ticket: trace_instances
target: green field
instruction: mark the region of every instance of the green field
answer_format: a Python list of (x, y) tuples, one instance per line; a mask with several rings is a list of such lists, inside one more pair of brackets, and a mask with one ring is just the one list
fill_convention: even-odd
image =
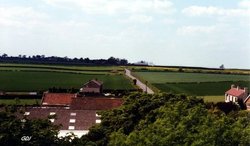
[(29, 105), (40, 104), (41, 99), (20, 99), (14, 100), (16, 99), (0, 99), (0, 104), (13, 105), (15, 104), (20, 105)]
[(214, 103), (220, 102), (224, 102), (225, 101), (225, 97), (223, 96), (205, 96), (201, 97), (203, 98), (205, 102), (216, 102)]
[(74, 66), (52, 65), (47, 65), (25, 64), (3, 64), (3, 62), (0, 66), (0, 91), (24, 92), (26, 91), (30, 92), (31, 91), (43, 91), (47, 90), (52, 87), (61, 88), (76, 88), (76, 89), (80, 88), (83, 84), (92, 79), (98, 79), (104, 83), (104, 89), (134, 89), (134, 87), (131, 83), (131, 81), (126, 78), (123, 73), (124, 71), (123, 67), (115, 66)]
[(114, 70), (123, 71), (123, 68), (119, 66), (74, 66), (56, 65), (48, 65), (30, 64), (7, 64), (4, 63), (0, 64), (0, 69), (7, 69), (22, 70), (26, 68), (31, 69), (35, 69), (39, 70), (44, 69), (63, 70), (81, 71), (110, 71)]
[[(242, 87), (246, 87), (250, 88), (250, 75), (226, 74), (193, 73), (189, 73), (169, 72), (148, 72), (142, 71), (144, 72), (134, 72), (133, 74), (139, 78), (143, 81), (147, 81), (151, 84), (150, 85), (163, 92), (181, 93), (194, 96), (212, 96), (208, 98), (209, 100), (218, 96), (223, 96), (225, 92), (226, 91), (230, 88), (232, 83), (233, 84), (238, 85)], [(214, 100), (218, 100), (219, 99), (214, 99)]]
[(179, 72), (181, 68), (182, 72), (197, 73), (213, 73), (230, 74), (239, 74), (250, 75), (250, 69), (222, 69), (224, 70), (218, 69), (212, 69), (206, 68), (200, 69), (202, 68), (186, 67), (184, 68), (176, 66), (172, 66), (167, 67), (161, 66), (131, 66), (128, 68), (135, 72), (142, 72), (140, 71), (149, 72)]
[(27, 91), (48, 90), (48, 88), (56, 87), (59, 88), (59, 87), (64, 88), (72, 88), (72, 87), (77, 89), (81, 87), (83, 84), (92, 79), (97, 79), (104, 82), (104, 89), (133, 89), (133, 87), (128, 79), (126, 79), (123, 75), (115, 74), (114, 75), (110, 74), (92, 74), (94, 73), (86, 74), (62, 73), (54, 72), (34, 72), (30, 71), (26, 72), (20, 71), (0, 71), (0, 90), (7, 91)]
[(209, 95), (209, 96), (214, 95), (224, 95), (225, 91), (227, 91), (231, 86), (231, 84), (235, 84), (240, 86), (242, 87), (246, 87), (250, 88), (250, 86), (249, 82), (243, 81), (231, 82), (233, 81), (228, 81), (224, 82), (209, 82), (191, 83), (173, 83), (153, 84), (155, 87), (162, 91), (170, 92), (175, 93), (184, 93), (188, 95), (206, 96)]
[(135, 72), (135, 76), (136, 75), (153, 84), (154, 83), (171, 83), (190, 82), (210, 82), (229, 81), (250, 81), (250, 75), (241, 75), (223, 74), (216, 74), (198, 73), (187, 73), (169, 72)]

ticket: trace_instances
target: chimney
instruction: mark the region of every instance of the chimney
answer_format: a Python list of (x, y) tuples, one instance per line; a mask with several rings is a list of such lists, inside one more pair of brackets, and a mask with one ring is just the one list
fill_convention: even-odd
[(231, 86), (231, 89), (235, 88), (235, 85), (233, 83)]
[(248, 88), (246, 87), (244, 87), (244, 91), (247, 95), (248, 93)]
[(241, 89), (239, 88), (241, 87), (237, 86), (237, 90)]

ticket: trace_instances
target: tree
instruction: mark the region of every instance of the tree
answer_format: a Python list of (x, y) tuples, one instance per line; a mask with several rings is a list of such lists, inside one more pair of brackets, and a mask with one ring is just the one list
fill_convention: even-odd
[[(17, 117), (18, 113), (12, 112), (9, 107), (5, 108), (8, 110), (4, 111), (0, 111), (0, 145), (52, 145), (57, 143), (59, 139), (57, 138), (58, 130), (59, 127), (54, 125), (47, 119), (42, 119), (30, 120), (25, 117), (19, 118)], [(24, 137), (28, 137), (32, 138), (28, 141), (25, 141)]]
[(222, 64), (219, 68), (223, 70), (224, 68), (225, 70), (224, 64)]
[(128, 134), (124, 133), (122, 130), (118, 130), (111, 133), (110, 138), (108, 145), (115, 145), (117, 144), (126, 146), (135, 145), (147, 145), (152, 146), (157, 145), (161, 146), (168, 145), (208, 145), (206, 146), (215, 145), (225, 145), (229, 146), (240, 145), (250, 145), (248, 138), (250, 137), (250, 133), (246, 133), (250, 130), (250, 118), (248, 113), (244, 111), (240, 111), (232, 112), (227, 115), (221, 111), (214, 112), (206, 108), (205, 103), (200, 100), (196, 98), (188, 98), (184, 96), (180, 98), (175, 99), (171, 98), (162, 106), (150, 112), (146, 117), (141, 119), (139, 123), (135, 127), (135, 129)]
[(250, 138), (250, 117), (248, 113), (244, 111), (234, 110), (230, 112), (226, 113), (217, 108), (208, 108), (207, 104), (202, 99), (193, 97), (188, 97), (184, 95), (164, 94), (166, 93), (151, 95), (135, 93), (123, 98), (125, 99), (124, 104), (120, 108), (109, 111), (102, 112), (102, 123), (90, 129), (89, 135), (83, 137), (99, 145), (120, 145), (124, 146), (137, 145), (147, 145), (151, 146), (158, 145), (210, 145), (227, 145), (231, 146), (238, 145), (250, 145), (249, 136)]
[(9, 56), (5, 53), (1, 56), (4, 58), (8, 57)]
[(121, 59), (119, 64), (122, 65), (127, 65), (128, 64), (128, 60), (124, 59)]

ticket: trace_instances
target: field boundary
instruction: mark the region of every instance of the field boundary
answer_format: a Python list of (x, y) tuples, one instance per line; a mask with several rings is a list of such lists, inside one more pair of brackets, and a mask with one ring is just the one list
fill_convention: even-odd
[[(153, 90), (154, 92), (158, 93), (161, 91), (159, 89), (154, 86), (149, 82), (147, 82), (147, 86)], [(141, 77), (137, 75), (132, 71), (131, 70), (131, 75), (135, 77), (141, 81), (141, 82), (145, 83), (147, 81)]]

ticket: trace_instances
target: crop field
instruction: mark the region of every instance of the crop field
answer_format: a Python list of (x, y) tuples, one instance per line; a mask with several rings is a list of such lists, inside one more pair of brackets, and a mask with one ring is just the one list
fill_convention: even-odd
[(223, 74), (216, 74), (198, 73), (187, 73), (169, 72), (135, 72), (134, 74), (153, 84), (156, 83), (169, 83), (194, 82), (211, 82), (230, 81), (250, 81), (250, 75), (241, 75)]
[(228, 74), (194, 73), (190, 73), (168, 72), (161, 72), (163, 71), (157, 72), (149, 72), (144, 71), (140, 72), (135, 72), (133, 73), (136, 77), (140, 78), (143, 82), (148, 81), (150, 84), (152, 86), (160, 91), (164, 92), (168, 92), (180, 94), (184, 94), (194, 96), (204, 97), (205, 101), (219, 101), (224, 100), (224, 93), (230, 88), (232, 83), (233, 84), (238, 85), (242, 87), (246, 87), (250, 88), (250, 75)]
[(16, 99), (18, 100), (14, 99), (0, 99), (0, 104), (12, 105), (16, 104), (17, 105), (29, 105), (40, 104), (41, 99)]
[(203, 98), (205, 102), (214, 102), (215, 103), (220, 102), (224, 102), (225, 101), (225, 97), (222, 95), (218, 95), (220, 96), (202, 96), (202, 98)]
[(182, 71), (182, 72), (197, 73), (216, 73), (233, 74), (241, 74), (250, 75), (250, 70), (248, 69), (222, 69), (224, 70), (216, 69), (203, 68), (185, 67), (185, 68), (174, 66), (170, 67), (166, 67), (162, 66), (163, 67), (151, 66), (131, 66), (129, 67), (132, 71), (137, 72), (143, 72), (141, 71), (148, 72), (179, 72), (180, 68)]
[(76, 88), (76, 89), (80, 88), (83, 84), (92, 79), (98, 79), (104, 83), (104, 89), (134, 89), (134, 88), (130, 81), (123, 74), (123, 67), (105, 66), (68, 66), (40, 65), (18, 64), (0, 64), (0, 91), (25, 92), (25, 91), (29, 92), (34, 91), (43, 91), (47, 90), (52, 87), (61, 88)]
[(231, 82), (233, 81), (228, 81), (226, 82), (209, 82), (191, 83), (173, 83), (157, 84), (153, 84), (155, 87), (162, 91), (165, 91), (175, 93), (184, 93), (188, 95), (206, 96), (209, 95), (209, 96), (214, 95), (224, 95), (225, 91), (227, 91), (231, 86), (231, 84), (235, 84), (240, 86), (242, 87), (246, 87), (250, 88), (250, 86), (249, 82), (243, 81)]
[(0, 72), (1, 70), (6, 71), (31, 71), (54, 71), (67, 72), (71, 71), (72, 72), (90, 72), (88, 71), (97, 72), (105, 72), (118, 71), (122, 72), (124, 70), (122, 67), (116, 66), (72, 66), (54, 65), (42, 65), (24, 64), (0, 64)]
[(29, 91), (46, 90), (49, 88), (55, 87), (59, 88), (80, 88), (83, 84), (92, 79), (97, 79), (103, 82), (104, 84), (104, 89), (133, 89), (133, 87), (130, 82), (130, 81), (126, 79), (123, 75), (95, 74), (77, 74), (69, 73), (47, 72), (30, 72), (32, 71), (26, 72), (18, 71), (14, 72), (6, 71), (0, 71), (0, 89), (4, 91)]

